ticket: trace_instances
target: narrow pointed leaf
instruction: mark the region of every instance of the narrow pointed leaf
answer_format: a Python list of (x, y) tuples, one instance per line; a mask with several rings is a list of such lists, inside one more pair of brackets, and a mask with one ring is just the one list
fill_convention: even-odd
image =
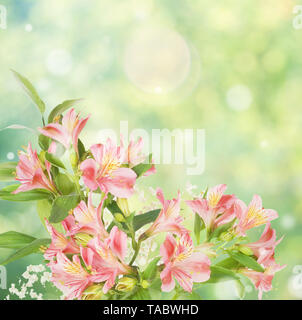
[(210, 234), (209, 239), (210, 240), (216, 238), (217, 238), (224, 232), (229, 230), (233, 225), (235, 223), (236, 219), (233, 219), (233, 220), (227, 223), (222, 225), (217, 228)]
[(29, 255), (33, 253), (38, 253), (41, 246), (48, 246), (51, 240), (46, 238), (42, 238), (44, 239), (37, 239), (28, 244), (22, 248), (18, 250), (11, 255), (6, 259), (0, 262), (0, 265), (5, 265), (12, 262), (22, 258)]
[(215, 265), (210, 267), (211, 269), (211, 275), (209, 280), (204, 283), (216, 283), (222, 281), (226, 281), (235, 279), (238, 280), (239, 278), (239, 277), (234, 271)]
[(15, 175), (16, 167), (18, 163), (16, 162), (6, 162), (4, 163), (0, 163), (0, 181), (14, 181), (15, 179)]
[(70, 99), (72, 100), (67, 100), (62, 103), (58, 105), (53, 109), (49, 115), (48, 119), (48, 123), (54, 122), (53, 121), (56, 117), (64, 112), (84, 99)]
[(85, 152), (85, 147), (83, 143), (79, 138), (78, 141), (78, 145), (79, 159), (81, 160), (85, 160), (83, 159), (82, 159), (85, 154), (86, 150)]
[(143, 214), (138, 215), (133, 218), (133, 227), (136, 232), (138, 230), (145, 225), (154, 221), (158, 216), (161, 210), (160, 209), (156, 209)]
[(20, 185), (10, 185), (0, 190), (0, 199), (10, 201), (33, 201), (37, 200), (50, 199), (52, 195), (49, 191), (41, 189), (37, 189), (29, 191), (13, 194), (12, 192), (16, 190)]
[(152, 165), (153, 164), (147, 164), (141, 163), (143, 164), (139, 164), (132, 168), (133, 171), (137, 174), (137, 178), (141, 177), (142, 175), (150, 169), (151, 169)]
[(241, 264), (237, 261), (230, 257), (227, 258), (215, 264), (217, 266), (218, 266), (228, 269), (235, 269), (241, 266)]
[(236, 290), (239, 298), (241, 300), (243, 300), (245, 296), (245, 287), (241, 281), (240, 280), (236, 280), (235, 282), (236, 286)]
[(143, 175), (150, 169), (151, 169), (153, 165), (152, 160), (152, 154), (148, 155), (149, 163), (141, 163), (133, 167), (132, 170), (137, 174), (137, 178), (138, 178)]
[(37, 239), (33, 237), (25, 234), (13, 231), (11, 231), (0, 234), (0, 248), (8, 248), (17, 249), (21, 248)]
[(15, 77), (21, 85), (27, 94), (38, 108), (41, 114), (44, 114), (45, 110), (45, 105), (44, 103), (39, 96), (36, 90), (29, 80), (17, 72), (13, 70), (11, 70), (13, 73)]
[(201, 230), (205, 228), (205, 225), (203, 221), (199, 215), (197, 214), (195, 214), (194, 223), (194, 232), (197, 244), (201, 243), (200, 242), (200, 234)]
[(246, 267), (254, 270), (260, 272), (264, 272), (264, 270), (262, 266), (254, 259), (251, 257), (239, 252), (228, 252), (228, 253), (232, 258), (240, 263)]

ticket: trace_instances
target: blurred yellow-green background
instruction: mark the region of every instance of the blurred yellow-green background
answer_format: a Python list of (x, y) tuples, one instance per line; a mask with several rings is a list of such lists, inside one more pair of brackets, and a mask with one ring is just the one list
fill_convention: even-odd
[[(201, 189), (220, 183), (226, 183), (229, 191), (249, 203), (254, 193), (261, 194), (265, 208), (275, 208), (281, 217), (272, 224), (284, 238), (277, 250), (276, 257), (278, 262), (287, 264), (287, 268), (278, 274), (273, 282), (274, 288), (264, 299), (302, 299), (302, 287), (298, 282), (300, 266), (302, 262), (302, 197), (302, 30), (293, 28), (293, 8), (302, 2), (287, 0), (219, 0), (128, 0), (92, 1), (0, 0), (7, 13), (7, 28), (0, 30), (0, 129), (16, 123), (34, 129), (42, 124), (39, 113), (22, 91), (11, 74), (11, 67), (31, 80), (46, 103), (48, 111), (65, 99), (85, 97), (79, 108), (82, 114), (93, 114), (81, 138), (86, 144), (99, 141), (99, 131), (104, 128), (119, 130), (120, 121), (128, 120), (130, 130), (141, 127), (149, 132), (153, 129), (206, 129), (205, 170), (201, 175), (187, 176), (186, 165), (158, 165), (158, 174), (145, 180), (144, 185), (161, 186), (169, 196), (175, 196), (177, 188), (184, 192), (189, 182)], [(32, 204), (0, 202), (0, 232), (14, 230), (38, 236), (45, 234)], [(0, 161), (17, 160), (17, 151), (30, 140), (35, 141), (35, 134), (29, 130), (0, 130)], [(8, 286), (18, 282), (27, 265), (41, 263), (42, 258), (33, 256), (8, 264)], [(209, 285), (202, 291), (205, 299), (236, 299), (232, 284), (226, 282), (217, 286)], [(55, 298), (54, 290), (46, 287), (46, 298)], [(258, 294), (249, 287), (247, 298), (254, 299)], [(1, 259), (11, 253), (3, 248), (0, 252)], [(7, 290), (0, 290), (0, 298), (7, 296)]]

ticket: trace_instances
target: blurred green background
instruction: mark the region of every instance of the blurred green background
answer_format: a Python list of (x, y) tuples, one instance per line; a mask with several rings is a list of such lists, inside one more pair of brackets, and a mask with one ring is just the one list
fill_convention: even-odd
[[(207, 0), (162, 0), (58, 1), (0, 0), (7, 10), (7, 29), (0, 29), (0, 129), (16, 124), (34, 128), (41, 125), (39, 113), (17, 84), (9, 69), (13, 68), (30, 79), (47, 105), (48, 111), (65, 99), (84, 97), (85, 101), (79, 107), (83, 116), (91, 112), (92, 116), (82, 136), (85, 143), (95, 143), (100, 139), (98, 132), (104, 128), (114, 128), (118, 133), (120, 120), (129, 121), (129, 129), (144, 128), (149, 132), (153, 129), (205, 129), (206, 137), (205, 172), (197, 176), (187, 176), (186, 165), (158, 165), (158, 174), (145, 180), (144, 185), (161, 186), (169, 196), (175, 196), (177, 188), (184, 192), (188, 182), (198, 186), (197, 190), (220, 183), (227, 183), (229, 193), (234, 193), (248, 203), (255, 193), (262, 195), (264, 207), (277, 209), (280, 218), (272, 224), (284, 239), (278, 247), (276, 255), (278, 263), (287, 264), (286, 269), (277, 274), (272, 292), (264, 295), (264, 299), (302, 299), (302, 287), (297, 284), (299, 275), (295, 274), (302, 263), (302, 213), (301, 191), (302, 187), (302, 72), (302, 30), (293, 29), (293, 7), (302, 1), (280, 0), (211, 1)], [(14, 230), (38, 236), (45, 234), (32, 204), (0, 202), (0, 232)], [(35, 134), (27, 130), (0, 130), (0, 161), (17, 160), (17, 151), (30, 140), (35, 141)], [(40, 257), (31, 256), (8, 265), (8, 286), (18, 282), (27, 265), (43, 262)], [(235, 299), (233, 284), (226, 282), (217, 286), (209, 285), (203, 291), (205, 299)], [(46, 287), (46, 298), (57, 297), (52, 289)], [(247, 298), (254, 299), (258, 294), (249, 287)], [(0, 258), (5, 257), (11, 252), (1, 249)], [(0, 298), (7, 296), (7, 290), (0, 290)]]

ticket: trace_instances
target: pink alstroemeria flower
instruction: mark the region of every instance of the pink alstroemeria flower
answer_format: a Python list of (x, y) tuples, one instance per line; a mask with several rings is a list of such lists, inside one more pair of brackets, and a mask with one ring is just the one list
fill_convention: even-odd
[[(42, 164), (39, 158), (38, 159), (37, 151), (32, 149), (31, 143), (29, 143), (27, 149), (27, 153), (21, 151), (19, 154), (19, 162), (16, 168), (16, 180), (21, 182), (21, 186), (17, 187), (19, 188), (13, 192), (15, 194), (35, 189), (45, 189), (55, 193), (55, 186), (54, 186), (50, 172), (51, 164), (46, 160), (44, 167)], [(43, 171), (46, 170), (47, 174)]]
[(242, 236), (245, 236), (246, 231), (250, 229), (267, 223), (277, 218), (278, 216), (277, 211), (270, 209), (263, 209), (261, 197), (259, 195), (255, 195), (247, 208), (246, 204), (242, 201), (238, 199), (234, 205), (234, 210), (237, 217), (239, 221), (236, 227), (236, 233)]
[(207, 255), (201, 252), (196, 248), (194, 249), (192, 240), (188, 233), (185, 233), (177, 242), (172, 235), (168, 234), (164, 242), (160, 247), (160, 251), (165, 267), (163, 271), (161, 272), (160, 277), (162, 281), (162, 291), (168, 292), (173, 290), (175, 286), (175, 278), (183, 289), (188, 292), (192, 292), (193, 282), (206, 282), (210, 277), (210, 260)]
[(131, 273), (132, 269), (130, 266), (126, 265), (124, 261), (127, 250), (127, 235), (115, 226), (111, 230), (109, 237), (103, 241), (98, 237), (91, 240), (86, 248), (82, 248), (82, 256), (89, 269), (92, 270), (91, 280), (96, 283), (105, 282), (103, 290), (105, 294), (114, 286), (116, 277), (122, 275)]
[[(146, 155), (143, 152), (143, 145), (144, 145), (142, 137), (140, 137), (137, 141), (131, 140), (130, 141), (128, 147), (126, 151), (126, 163), (128, 163), (129, 167), (132, 168), (139, 164), (143, 163), (146, 159)], [(156, 173), (156, 169), (154, 165), (152, 165), (152, 167), (144, 173), (144, 176), (148, 176)]]
[(51, 269), (52, 273), (52, 281), (56, 287), (62, 291), (64, 295), (66, 300), (80, 299), (84, 291), (87, 287), (93, 283), (91, 280), (91, 274), (82, 266), (80, 258), (78, 255), (73, 255), (72, 261), (68, 259), (64, 253), (58, 252), (56, 256), (57, 261), (52, 263), (49, 265)]
[(249, 269), (241, 269), (240, 272), (247, 277), (252, 281), (255, 287), (255, 288), (259, 290), (258, 297), (259, 301), (260, 299), (261, 301), (263, 292), (267, 292), (271, 290), (272, 288), (272, 281), (275, 275), (275, 273), (281, 270), (287, 266), (285, 265), (281, 266), (275, 262), (274, 258), (272, 256), (267, 262), (265, 265), (265, 271), (263, 272), (259, 272)]
[(251, 248), (255, 256), (258, 258), (257, 261), (260, 264), (266, 264), (274, 254), (274, 251), (277, 245), (282, 241), (283, 237), (276, 241), (276, 232), (275, 230), (271, 228), (271, 224), (267, 223), (263, 232), (259, 240), (253, 243), (246, 244), (245, 246)]
[(209, 189), (205, 198), (187, 201), (186, 200), (187, 205), (191, 208), (193, 212), (197, 213), (203, 220), (207, 230), (211, 231), (219, 226), (229, 222), (235, 218), (235, 214), (233, 208), (234, 203), (236, 199), (235, 195), (223, 195), (227, 187), (224, 183), (216, 186)]
[(77, 207), (73, 211), (74, 220), (75, 220), (73, 225), (69, 227), (67, 235), (74, 235), (77, 233), (86, 233), (95, 236), (99, 236), (103, 240), (109, 236), (103, 224), (102, 219), (102, 208), (105, 198), (103, 198), (98, 208), (94, 208), (92, 201), (92, 193), (89, 193), (88, 200), (88, 205), (82, 200)]
[(45, 222), (47, 229), (51, 236), (51, 243), (47, 250), (46, 250), (44, 254), (44, 258), (47, 260), (52, 261), (54, 257), (56, 257), (57, 253), (60, 252), (72, 254), (76, 254), (80, 252), (80, 248), (79, 247), (76, 243), (73, 238), (67, 238), (66, 236), (59, 232), (45, 219)]
[(94, 159), (87, 159), (81, 163), (80, 167), (85, 185), (93, 191), (99, 188), (106, 193), (110, 192), (115, 196), (122, 198), (129, 198), (134, 192), (134, 186), (136, 179), (136, 173), (130, 168), (121, 167), (125, 160), (125, 153), (123, 147), (118, 147), (113, 143), (111, 139), (108, 139), (106, 144), (95, 144), (90, 149)]
[(140, 236), (141, 240), (152, 236), (161, 232), (170, 232), (176, 234), (180, 236), (184, 233), (190, 232), (183, 226), (180, 224), (183, 222), (183, 218), (180, 215), (180, 195), (179, 191), (177, 199), (165, 200), (163, 192), (160, 188), (157, 188), (156, 193), (157, 197), (162, 204), (162, 208), (158, 216), (154, 222), (147, 231), (146, 231)]
[(81, 119), (74, 109), (70, 109), (62, 118), (62, 124), (57, 123), (53, 123), (49, 124), (43, 128), (38, 128), (39, 132), (48, 137), (59, 142), (67, 149), (71, 146), (69, 145), (72, 144), (75, 151), (78, 153), (78, 139), (79, 135), (83, 129), (87, 122), (90, 116), (84, 119)]

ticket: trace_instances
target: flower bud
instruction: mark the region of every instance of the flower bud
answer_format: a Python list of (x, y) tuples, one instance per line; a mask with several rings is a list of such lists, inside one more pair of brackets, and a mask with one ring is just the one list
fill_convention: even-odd
[(78, 157), (76, 153), (72, 150), (71, 152), (70, 150), (70, 162), (73, 169), (76, 169), (78, 164)]
[(223, 231), (219, 237), (220, 240), (225, 241), (231, 241), (234, 237), (233, 233), (229, 232), (230, 231), (225, 231), (224, 233)]
[(246, 246), (242, 245), (239, 246), (239, 251), (244, 254), (249, 256), (253, 255), (253, 253), (252, 249)]
[(145, 289), (147, 289), (150, 285), (150, 283), (146, 280), (144, 280), (141, 282), (141, 286)]
[(143, 241), (147, 239), (148, 239), (149, 235), (147, 232), (144, 232), (144, 233), (140, 235), (139, 240), (139, 241)]
[(117, 198), (117, 202), (116, 200), (118, 206), (122, 212), (125, 216), (126, 217), (130, 216), (131, 213), (129, 207), (128, 200), (125, 198)]
[(84, 291), (82, 296), (82, 300), (102, 300), (103, 295), (103, 285), (99, 284), (95, 284), (95, 285), (90, 286)]
[(47, 247), (42, 245), (42, 246), (39, 247), (40, 252), (42, 252), (44, 254), (47, 249)]
[(116, 290), (120, 291), (125, 292), (131, 291), (135, 286), (137, 284), (137, 280), (133, 278), (127, 277), (122, 277), (118, 282), (116, 288)]
[(78, 245), (83, 246), (85, 247), (92, 238), (93, 237), (88, 234), (84, 233), (78, 233), (74, 236), (75, 238), (75, 240)]
[(38, 157), (42, 165), (45, 163), (46, 157), (45, 159), (45, 154), (46, 152), (45, 151), (41, 151)]
[(125, 219), (123, 215), (119, 213), (116, 213), (118, 214), (114, 214), (116, 215), (114, 216), (117, 222), (125, 222)]

